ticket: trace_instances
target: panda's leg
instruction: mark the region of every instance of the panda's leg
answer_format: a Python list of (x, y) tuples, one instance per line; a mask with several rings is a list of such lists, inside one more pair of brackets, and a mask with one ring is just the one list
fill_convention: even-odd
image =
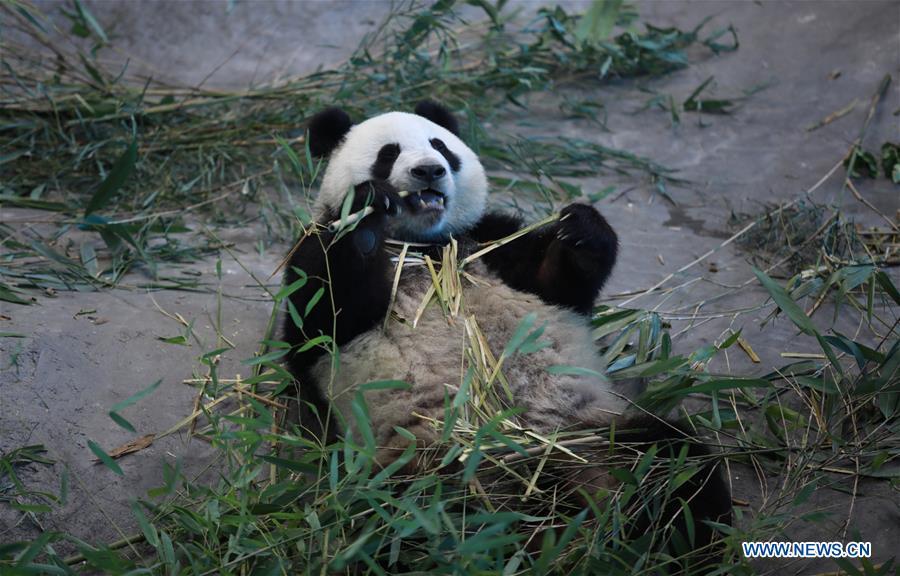
[(289, 358), (289, 366), (300, 387), (301, 400), (313, 404), (323, 416), (328, 404), (319, 388), (310, 378), (309, 370), (319, 357), (327, 353), (331, 345), (327, 340), (302, 352), (297, 350), (311, 340), (323, 336), (329, 336), (334, 345), (341, 346), (380, 323), (387, 312), (391, 288), (391, 268), (388, 254), (384, 251), (385, 223), (387, 216), (398, 213), (402, 200), (388, 183), (380, 182), (367, 182), (356, 187), (353, 211), (358, 211), (371, 204), (374, 212), (361, 220), (352, 231), (341, 234), (325, 229), (304, 239), (292, 256), (285, 274), (285, 285), (289, 286), (306, 275), (307, 281), (288, 297), (297, 314), (285, 314), (284, 340), (296, 350)]
[[(485, 260), (489, 267), (496, 271), (506, 283), (515, 288), (536, 294), (546, 302), (569, 307), (586, 314), (590, 312), (597, 295), (610, 274), (615, 263), (618, 247), (618, 237), (605, 219), (594, 207), (572, 203), (561, 211), (560, 220), (534, 231), (487, 254)], [(521, 221), (505, 215), (487, 214), (473, 231), (473, 237), (482, 242), (503, 238), (521, 228)]]
[[(672, 525), (686, 543), (693, 533), (695, 549), (704, 551), (699, 557), (701, 565), (717, 562), (722, 552), (718, 533), (708, 522), (731, 525), (732, 519), (732, 503), (729, 485), (723, 474), (723, 468), (710, 447), (693, 439), (686, 426), (677, 422), (669, 422), (654, 417), (638, 416), (617, 424), (616, 441), (634, 445), (642, 443), (647, 446), (654, 445), (658, 448), (657, 457), (676, 460), (685, 448), (687, 456), (697, 468), (697, 472), (672, 489), (667, 505), (660, 511), (663, 518), (674, 519)], [(635, 521), (632, 529), (634, 534), (642, 534), (649, 530), (654, 521), (650, 509), (645, 507)], [(691, 514), (686, 516), (683, 509), (685, 504), (689, 507)]]

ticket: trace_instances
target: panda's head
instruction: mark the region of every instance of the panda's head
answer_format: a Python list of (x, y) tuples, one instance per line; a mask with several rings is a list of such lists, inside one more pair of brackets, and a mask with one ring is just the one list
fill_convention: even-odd
[(483, 213), (487, 194), (487, 180), (483, 167), (475, 153), (458, 137), (458, 125), (452, 114), (436, 103), (425, 101), (416, 106), (415, 113), (388, 112), (354, 125), (344, 111), (334, 108), (323, 111), (312, 119), (309, 126), (309, 147), (315, 157), (330, 157), (314, 207), (316, 219), (334, 218), (339, 212), (347, 193), (357, 185), (370, 180), (387, 181), (399, 191), (408, 191), (401, 215), (389, 220), (390, 236), (407, 241), (443, 241), (451, 235), (464, 232), (477, 223)]

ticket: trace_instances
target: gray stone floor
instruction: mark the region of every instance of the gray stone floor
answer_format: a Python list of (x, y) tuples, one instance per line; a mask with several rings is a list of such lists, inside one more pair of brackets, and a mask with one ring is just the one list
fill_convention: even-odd
[[(510, 114), (503, 123), (529, 134), (575, 136), (637, 152), (678, 169), (691, 184), (670, 190), (678, 205), (669, 204), (648, 187), (636, 187), (598, 204), (621, 236), (621, 260), (605, 293), (613, 304), (631, 299), (620, 294), (646, 289), (727, 239), (736, 230), (727, 223), (732, 212), (761, 213), (769, 204), (798, 199), (829, 172), (859, 133), (871, 96), (886, 72), (895, 78), (874, 118), (866, 140), (872, 147), (897, 138), (900, 95), (900, 2), (848, 1), (836, 2), (640, 2), (641, 15), (654, 24), (690, 27), (707, 15), (715, 15), (709, 29), (734, 23), (742, 44), (737, 52), (715, 56), (699, 50), (691, 67), (661, 79), (568, 89), (574, 95), (599, 99), (608, 107), (610, 133), (561, 118), (555, 104), (537, 96), (527, 118)], [(87, 439), (109, 448), (133, 438), (105, 415), (111, 406), (161, 378), (160, 389), (124, 414), (141, 434), (165, 430), (190, 413), (195, 392), (181, 381), (200, 371), (199, 354), (215, 347), (216, 293), (123, 291), (61, 292), (30, 307), (3, 305), (0, 330), (27, 333), (28, 339), (1, 339), (4, 371), (0, 373), (0, 451), (27, 444), (45, 443), (57, 465), (28, 469), (27, 481), (55, 490), (64, 469), (70, 474), (69, 505), (45, 519), (44, 529), (59, 529), (95, 541), (114, 540), (134, 530), (128, 502), (161, 483), (162, 462), (180, 458), (189, 474), (203, 474), (215, 460), (210, 446), (176, 433), (121, 461), (124, 478), (94, 464)], [(116, 46), (138, 66), (168, 81), (235, 89), (340, 61), (388, 9), (377, 2), (237, 2), (229, 13), (225, 2), (116, 2), (95, 0), (87, 3), (116, 39)], [(734, 309), (764, 303), (767, 294), (755, 284), (739, 292), (725, 288), (753, 277), (744, 252), (732, 243), (669, 281), (666, 288), (689, 284), (666, 295), (640, 298), (631, 305), (660, 307), (680, 330), (696, 310), (695, 327), (675, 340), (676, 350), (687, 351), (718, 339), (727, 327), (741, 328), (763, 362), (754, 365), (739, 351), (725, 356), (716, 370), (761, 375), (784, 363), (779, 351), (815, 352), (784, 319), (759, 328), (770, 308), (736, 316)], [(221, 375), (248, 372), (238, 361), (251, 355), (263, 333), (271, 308), (261, 289), (233, 259), (223, 253), (223, 333), (238, 347), (224, 356)], [(878, 561), (894, 556), (900, 536), (900, 499), (881, 484), (864, 487), (853, 508), (851, 526), (872, 542)], [(770, 86), (746, 99), (732, 116), (683, 115), (680, 126), (673, 128), (668, 114), (656, 109), (632, 115), (650, 97), (638, 85), (683, 99), (707, 77), (715, 76), (715, 95), (726, 98), (763, 83)], [(266, 279), (283, 256), (279, 249), (257, 254), (252, 231), (223, 231), (235, 244), (243, 266)], [(842, 203), (844, 212), (871, 226), (884, 222), (840, 189), (840, 169), (811, 195), (816, 201)], [(34, 536), (40, 527), (0, 504), (0, 542)], [(892, 218), (900, 206), (897, 188), (882, 180), (863, 183), (860, 192)], [(762, 497), (758, 481), (749, 470), (733, 469), (735, 496), (755, 506)], [(158, 339), (182, 333), (174, 313), (192, 322), (204, 345), (174, 346)], [(851, 500), (823, 490), (812, 504), (829, 506), (839, 523), (847, 516)], [(833, 564), (768, 564), (773, 573), (811, 573)], [(858, 98), (853, 112), (816, 131), (806, 129)], [(794, 538), (830, 540), (832, 536), (798, 523)], [(190, 268), (214, 280), (214, 260)], [(850, 318), (838, 317), (834, 324), (852, 335), (857, 328)], [(586, 182), (587, 191), (599, 190), (615, 180)], [(828, 327), (831, 313), (821, 313), (815, 320)], [(898, 310), (882, 310), (886, 318), (897, 319)], [(778, 478), (768, 480), (768, 489), (777, 488)], [(518, 2), (527, 11), (538, 3)]]

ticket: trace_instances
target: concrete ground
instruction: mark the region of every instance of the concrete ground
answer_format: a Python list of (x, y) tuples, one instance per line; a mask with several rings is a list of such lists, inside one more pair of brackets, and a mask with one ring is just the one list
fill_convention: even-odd
[[(587, 192), (617, 183), (619, 191), (598, 205), (619, 232), (622, 246), (619, 264), (605, 292), (611, 303), (660, 308), (680, 331), (693, 318), (695, 327), (675, 339), (676, 351), (689, 351), (718, 339), (727, 327), (740, 328), (762, 360), (756, 365), (738, 350), (717, 361), (716, 371), (760, 375), (786, 363), (780, 351), (816, 352), (815, 343), (801, 338), (785, 319), (759, 327), (771, 308), (736, 315), (735, 310), (765, 302), (766, 292), (754, 283), (740, 292), (727, 288), (752, 278), (747, 252), (731, 243), (664, 284), (681, 289), (632, 301), (630, 294), (650, 287), (724, 241), (737, 230), (728, 221), (732, 213), (761, 213), (776, 203), (798, 199), (832, 169), (858, 135), (872, 96), (885, 73), (895, 78), (871, 122), (865, 142), (872, 149), (897, 138), (900, 91), (900, 2), (848, 1), (835, 2), (640, 2), (641, 16), (650, 23), (688, 28), (712, 14), (709, 30), (733, 23), (741, 39), (739, 51), (715, 56), (698, 49), (690, 67), (660, 79), (609, 83), (597, 88), (567, 87), (567, 95), (600, 100), (609, 112), (609, 133), (561, 116), (555, 102), (536, 96), (527, 119), (515, 111), (504, 118), (505, 127), (533, 135), (578, 137), (640, 153), (679, 171), (691, 183), (669, 190), (677, 206), (632, 179), (586, 181)], [(217, 297), (213, 259), (188, 268), (214, 284), (210, 293), (128, 290), (101, 292), (60, 292), (27, 307), (1, 303), (0, 331), (25, 333), (26, 339), (0, 338), (0, 453), (28, 444), (45, 444), (56, 465), (25, 468), (22, 479), (55, 492), (65, 469), (70, 476), (68, 505), (41, 518), (42, 525), (0, 503), (0, 542), (34, 537), (40, 529), (64, 530), (91, 541), (112, 541), (135, 531), (128, 503), (161, 483), (163, 463), (180, 459), (188, 474), (202, 474), (214, 461), (210, 446), (177, 432), (141, 452), (121, 459), (122, 477), (94, 463), (86, 441), (93, 440), (108, 449), (135, 438), (105, 415), (111, 406), (162, 378), (154, 395), (123, 412), (140, 434), (164, 431), (191, 412), (195, 391), (181, 381), (202, 372), (198, 356), (216, 347), (215, 322), (221, 301), (222, 333), (237, 347), (223, 356), (222, 376), (249, 371), (238, 363), (253, 354), (272, 306), (246, 269), (265, 280), (283, 256), (280, 248), (257, 254), (252, 231), (224, 230), (243, 266), (223, 253), (222, 298)], [(226, 2), (97, 2), (86, 3), (115, 38), (116, 48), (150, 71), (164, 61), (163, 79), (176, 83), (235, 89), (340, 61), (388, 9), (380, 2), (236, 2), (229, 12)], [(856, 502), (838, 492), (819, 490), (811, 503), (835, 513), (827, 526), (797, 523), (791, 534), (797, 540), (830, 540), (850, 513), (850, 527), (872, 543), (878, 562), (894, 556), (900, 536), (900, 498), (884, 484), (862, 484)], [(634, 114), (656, 90), (682, 101), (710, 75), (715, 78), (714, 96), (732, 97), (762, 83), (768, 87), (746, 98), (732, 116), (684, 114), (675, 128), (668, 113), (657, 109)], [(814, 201), (835, 203), (865, 225), (885, 225), (878, 215), (841, 191), (840, 169), (811, 194)], [(883, 179), (862, 182), (860, 192), (881, 212), (893, 218), (900, 205), (899, 189)], [(765, 496), (750, 469), (733, 469), (734, 495), (754, 508)], [(174, 314), (193, 322), (201, 342), (179, 347), (159, 340), (184, 332)], [(834, 564), (794, 562), (762, 566), (776, 573), (815, 573)], [(806, 129), (857, 99), (852, 112), (813, 132)], [(854, 319), (840, 315), (833, 324), (844, 333), (856, 334)], [(824, 309), (815, 319), (826, 328), (833, 319)], [(537, 2), (518, 2), (526, 10), (537, 9)], [(777, 490), (778, 478), (768, 480), (767, 490)], [(895, 321), (897, 309), (881, 311)]]

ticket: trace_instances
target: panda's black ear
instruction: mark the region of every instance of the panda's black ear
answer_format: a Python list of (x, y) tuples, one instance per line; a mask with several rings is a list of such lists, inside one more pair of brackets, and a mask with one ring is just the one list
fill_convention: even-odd
[(424, 100), (417, 104), (415, 108), (415, 114), (419, 115), (441, 126), (457, 136), (459, 135), (459, 127), (458, 122), (454, 115), (446, 108), (440, 104), (430, 100)]
[(315, 157), (324, 157), (329, 155), (338, 145), (352, 126), (352, 121), (345, 111), (339, 108), (333, 107), (318, 113), (310, 120), (308, 127), (309, 135), (308, 134), (310, 152)]

